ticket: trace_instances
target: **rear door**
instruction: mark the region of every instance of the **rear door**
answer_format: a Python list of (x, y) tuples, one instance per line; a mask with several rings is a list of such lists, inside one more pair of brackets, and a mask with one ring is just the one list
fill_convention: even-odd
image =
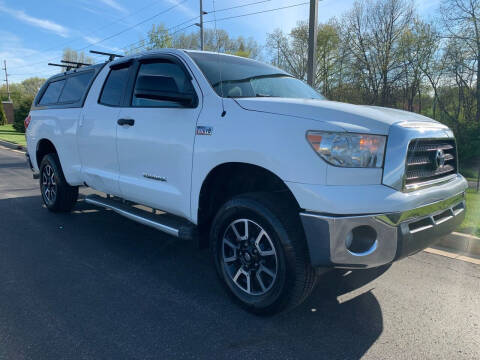
[[(127, 199), (188, 218), (190, 214), (190, 195), (192, 162), (196, 123), (201, 108), (200, 93), (197, 83), (192, 78), (184, 63), (179, 59), (170, 55), (140, 59), (133, 70), (135, 76), (129, 94), (128, 107), (122, 108), (119, 115), (120, 122), (117, 126), (117, 145), (119, 161), (119, 183), (122, 194)], [(136, 97), (138, 88), (142, 86), (138, 79), (155, 79), (155, 77), (166, 79), (170, 90), (178, 94), (194, 94), (195, 102), (185, 106), (178, 102)], [(155, 81), (150, 81), (148, 86), (152, 86), (151, 91), (155, 94)]]
[(121, 196), (118, 184), (119, 170), (116, 143), (117, 121), (124, 99), (130, 75), (131, 62), (117, 63), (111, 67), (106, 66), (92, 87), (87, 99), (84, 112), (78, 126), (77, 141), (82, 167), (82, 176), (87, 185), (100, 191), (115, 195)]

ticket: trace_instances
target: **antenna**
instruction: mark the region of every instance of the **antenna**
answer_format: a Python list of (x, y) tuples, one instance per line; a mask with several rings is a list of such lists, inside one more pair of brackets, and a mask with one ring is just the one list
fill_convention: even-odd
[(80, 68), (82, 66), (90, 66), (93, 64), (89, 64), (80, 62), (71, 61), (67, 60), (61, 60), (62, 63), (75, 65), (77, 67), (75, 68)]
[(215, 32), (216, 39), (217, 43), (217, 61), (219, 68), (221, 99), (222, 107), (222, 111), (221, 115), (223, 118), (226, 114), (224, 103), (223, 83), (222, 78), (222, 68), (220, 62), (220, 58), (219, 49), (220, 45), (219, 44), (219, 40), (217, 28), (216, 13), (215, 4), (215, 0), (212, 0), (214, 18)]
[(94, 50), (90, 50), (90, 53), (102, 55), (109, 56), (109, 61), (113, 61), (116, 57), (125, 57), (122, 55), (111, 53), (103, 52)]
[(49, 66), (54, 66), (59, 67), (66, 68), (66, 71), (70, 71), (71, 70), (73, 66), (69, 65), (61, 64), (52, 63), (48, 63)]

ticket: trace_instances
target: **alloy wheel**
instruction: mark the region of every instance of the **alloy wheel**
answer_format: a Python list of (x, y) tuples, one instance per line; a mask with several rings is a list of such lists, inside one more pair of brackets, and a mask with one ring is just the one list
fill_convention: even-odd
[(42, 174), (42, 191), (45, 199), (47, 203), (52, 204), (55, 202), (57, 194), (57, 185), (55, 179), (55, 175), (52, 165), (48, 164), (44, 166)]
[(223, 265), (227, 274), (236, 286), (244, 292), (250, 295), (262, 295), (268, 292), (274, 284), (277, 277), (278, 269), (278, 263), (277, 252), (269, 235), (260, 225), (253, 221), (248, 219), (237, 219), (229, 224), (223, 236), (222, 245), (222, 255)]

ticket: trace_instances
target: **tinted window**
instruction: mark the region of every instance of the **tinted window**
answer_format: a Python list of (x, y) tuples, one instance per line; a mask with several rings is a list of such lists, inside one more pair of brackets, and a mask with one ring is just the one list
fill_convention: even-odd
[(100, 99), (100, 103), (103, 104), (113, 106), (119, 106), (121, 103), (127, 83), (129, 72), (129, 67), (118, 69), (112, 69), (105, 83)]
[(86, 91), (89, 83), (95, 72), (91, 71), (77, 75), (72, 76), (67, 78), (66, 83), (61, 94), (59, 101), (60, 103), (73, 102), (77, 102), (82, 98)]
[(53, 104), (57, 103), (61, 92), (65, 82), (65, 80), (59, 80), (61, 81), (57, 81), (49, 83), (39, 103), (41, 105)]
[[(142, 76), (143, 78), (143, 85), (145, 85), (146, 79), (154, 79), (154, 77), (158, 77), (159, 81), (156, 83), (159, 84), (162, 80), (162, 87), (155, 90), (155, 81), (149, 81), (147, 80), (149, 88), (154, 91), (157, 90), (161, 91), (167, 89), (173, 93), (178, 93), (185, 94), (194, 92), (190, 79), (184, 71), (179, 65), (166, 61), (160, 61), (158, 62), (141, 64), (137, 77), (135, 85), (135, 90), (138, 90), (142, 85)], [(132, 106), (145, 107), (184, 107), (179, 102), (160, 100), (133, 97), (132, 102)]]

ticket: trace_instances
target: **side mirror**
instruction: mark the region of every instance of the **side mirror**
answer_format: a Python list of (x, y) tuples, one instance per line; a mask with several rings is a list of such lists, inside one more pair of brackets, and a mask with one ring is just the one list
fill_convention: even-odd
[(183, 93), (179, 92), (175, 80), (171, 77), (156, 75), (140, 75), (137, 79), (134, 95), (137, 98), (156, 100), (177, 102), (187, 107), (194, 107), (196, 104), (196, 95), (193, 93)]

